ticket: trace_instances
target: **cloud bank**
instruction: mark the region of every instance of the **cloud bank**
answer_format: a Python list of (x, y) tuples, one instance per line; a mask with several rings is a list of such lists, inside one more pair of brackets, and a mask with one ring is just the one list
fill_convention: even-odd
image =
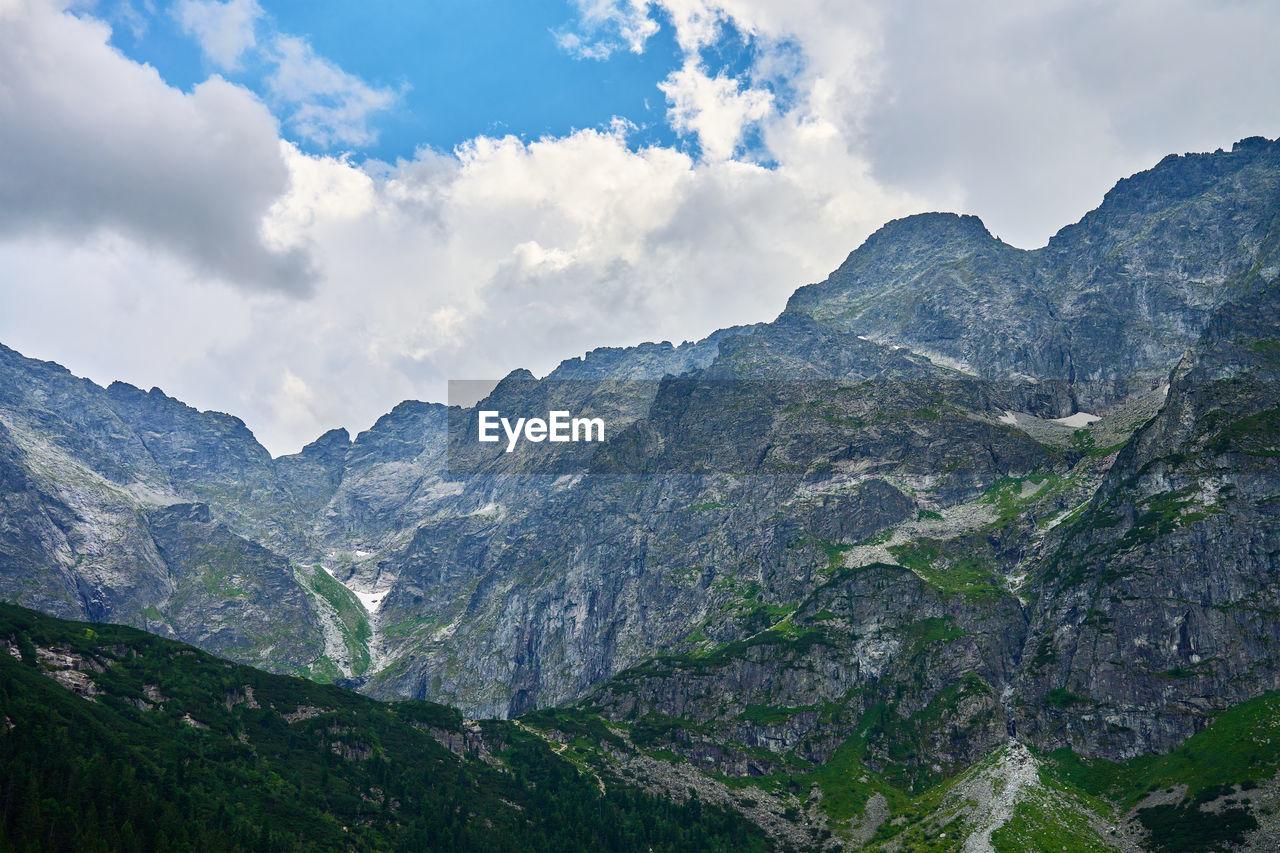
[(179, 257), (199, 273), (243, 289), (301, 294), (311, 291), (314, 279), (304, 253), (269, 248), (261, 239), (261, 219), (289, 184), (289, 171), (279, 149), (277, 121), (254, 95), (215, 76), (186, 93), (168, 86), (152, 68), (129, 61), (108, 44), (109, 27), (93, 18), (74, 16), (40, 0), (6, 0), (0, 10), (0, 232), (11, 241), (31, 232), (52, 232), (73, 243), (103, 230), (123, 234), (143, 247), (160, 249)]

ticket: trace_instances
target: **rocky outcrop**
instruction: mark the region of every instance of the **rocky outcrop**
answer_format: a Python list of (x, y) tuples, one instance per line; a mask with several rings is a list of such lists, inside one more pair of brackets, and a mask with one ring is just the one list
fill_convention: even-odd
[(1205, 724), (1213, 713), (1280, 685), (1280, 381), (1280, 286), (1274, 278), (1256, 295), (1222, 308), (1209, 323), (1204, 339), (1177, 365), (1164, 408), (1126, 446), (1092, 500), (1045, 562), (1044, 583), (1020, 677), (1032, 728), (1048, 743), (1069, 744), (1086, 753), (1127, 756), (1169, 748)]

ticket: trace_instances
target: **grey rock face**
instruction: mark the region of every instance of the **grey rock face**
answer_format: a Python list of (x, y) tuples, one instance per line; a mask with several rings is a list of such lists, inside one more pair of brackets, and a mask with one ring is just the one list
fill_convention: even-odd
[[(290, 562), (244, 537), (262, 541), (283, 554), (298, 550), (305, 534), (298, 523), (299, 509), (276, 472), (276, 464), (238, 419), (217, 413), (200, 413), (154, 389), (149, 394), (119, 382), (104, 390), (56, 366), (23, 358), (11, 350), (0, 348), (0, 475), (3, 479), (3, 545), (0, 549), (0, 590), (7, 598), (63, 616), (132, 624), (276, 670), (304, 672), (323, 652), (322, 633), (308, 594), (295, 582)], [(170, 506), (198, 501), (205, 518), (179, 535)], [(225, 523), (208, 524), (211, 511)], [(269, 564), (275, 575), (262, 574)]]
[(206, 504), (175, 504), (152, 513), (148, 523), (154, 541), (171, 574), (173, 589), (165, 603), (165, 614), (174, 634), (227, 658), (311, 662), (324, 653), (320, 626), (307, 593), (296, 583), (290, 561), (232, 533), (225, 524), (215, 521)]
[[(844, 569), (816, 589), (790, 616), (787, 625), (702, 655), (664, 657), (623, 672), (592, 697), (605, 714), (620, 720), (669, 719), (676, 723), (674, 747), (710, 769), (736, 768), (736, 775), (758, 775), (779, 769), (784, 754), (796, 749), (805, 760), (821, 763), (855, 730), (862, 729), (869, 764), (900, 764), (904, 748), (953, 769), (967, 764), (1007, 740), (1006, 721), (999, 699), (1020, 649), (1023, 622), (1019, 603), (1010, 595), (994, 595), (982, 602), (943, 593), (903, 567), (874, 564), (856, 569)], [(914, 767), (907, 772), (919, 782), (942, 769)]]
[(1047, 740), (1093, 753), (1131, 755), (1172, 746), (1202, 726), (1212, 712), (1280, 686), (1280, 599), (1276, 588), (1280, 577), (1280, 287), (1274, 279), (1255, 296), (1222, 308), (1211, 320), (1203, 340), (1175, 369), (1164, 408), (1125, 447), (1091, 502), (1045, 562), (1043, 592), (1020, 676), (1027, 699), (1040, 699), (1052, 687), (1072, 694), (1065, 707), (1040, 706), (1028, 722)]

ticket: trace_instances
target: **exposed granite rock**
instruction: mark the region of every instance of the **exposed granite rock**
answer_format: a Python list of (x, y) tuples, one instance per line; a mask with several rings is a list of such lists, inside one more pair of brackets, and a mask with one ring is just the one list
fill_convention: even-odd
[[(1068, 743), (1086, 753), (1127, 756), (1171, 747), (1205, 724), (1213, 712), (1280, 686), (1280, 411), (1280, 284), (1274, 279), (1255, 296), (1224, 307), (1212, 318), (1204, 339), (1175, 369), (1165, 406), (1123, 450), (1084, 513), (1065, 532), (1044, 566), (1044, 583), (1020, 677), (1030, 725), (1047, 743)], [(1058, 707), (1041, 702), (1050, 689), (1060, 690)]]
[(235, 659), (271, 660), (277, 667), (301, 669), (324, 653), (320, 626), (307, 595), (296, 582), (290, 561), (232, 533), (226, 525), (215, 520), (206, 504), (176, 504), (150, 514), (149, 526), (159, 552), (169, 566), (174, 589), (163, 605), (162, 615), (174, 634), (210, 651)]

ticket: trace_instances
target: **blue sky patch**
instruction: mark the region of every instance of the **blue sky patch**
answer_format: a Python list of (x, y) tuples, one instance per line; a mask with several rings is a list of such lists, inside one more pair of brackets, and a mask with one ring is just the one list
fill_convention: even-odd
[[(237, 68), (223, 69), (203, 56), (196, 39), (180, 26), (173, 3), (143, 14), (132, 3), (119, 1), (99, 6), (94, 13), (113, 23), (112, 43), (130, 58), (153, 65), (169, 84), (187, 90), (216, 73), (258, 92), (282, 121), (284, 135), (310, 152), (351, 152), (386, 161), (411, 157), (420, 145), (444, 151), (479, 135), (515, 135), (523, 139), (564, 136), (575, 129), (607, 127), (615, 116), (635, 125), (627, 140), (631, 147), (672, 146), (697, 154), (696, 139), (679, 139), (666, 120), (667, 101), (657, 85), (684, 62), (667, 21), (647, 40), (643, 54), (616, 49), (605, 59), (578, 58), (558, 45), (557, 34), (575, 29), (577, 8), (560, 0), (453, 0), (360, 4), (331, 0), (297, 3), (260, 2), (265, 15), (256, 23), (257, 50), (244, 53)], [(290, 108), (270, 87), (272, 40), (280, 36), (303, 39), (315, 54), (378, 92), (393, 94), (390, 106), (370, 113), (371, 140), (309, 138), (291, 118)], [(719, 42), (704, 49), (702, 59), (708, 71), (747, 80), (758, 45), (726, 26)], [(788, 95), (784, 80), (759, 81), (785, 105)], [(745, 146), (749, 152), (759, 141), (749, 135)]]

